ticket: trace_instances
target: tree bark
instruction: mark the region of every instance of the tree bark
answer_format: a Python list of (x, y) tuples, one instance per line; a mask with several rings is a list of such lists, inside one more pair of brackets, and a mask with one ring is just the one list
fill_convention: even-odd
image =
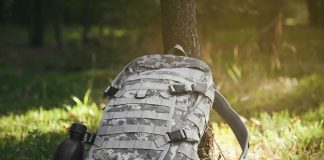
[(32, 9), (31, 26), (31, 38), (30, 36), (31, 46), (34, 47), (42, 47), (43, 45), (44, 20), (43, 17), (43, 0), (33, 0), (32, 3)]
[[(196, 5), (195, 0), (160, 0), (161, 4), (162, 20), (162, 27), (163, 37), (164, 51), (165, 53), (176, 44), (181, 45), (185, 51), (190, 57), (199, 58), (200, 56), (200, 46), (198, 40), (197, 28), (196, 11)], [(201, 141), (199, 145), (199, 149), (198, 154), (201, 159), (210, 159), (213, 155), (212, 156), (213, 142), (213, 136), (211, 130), (209, 126), (209, 129), (203, 136)]]
[(273, 18), (268, 24), (261, 27), (260, 30), (259, 39), (258, 43), (260, 50), (264, 52), (265, 53), (276, 53), (280, 47), (281, 46), (282, 28), (282, 12), (278, 13)]
[(56, 41), (56, 46), (58, 49), (62, 49), (63, 45), (62, 40), (62, 31), (60, 18), (56, 19), (55, 19), (53, 23), (53, 27)]
[(0, 24), (2, 24), (4, 16), (4, 12), (5, 8), (4, 10), (5, 2), (6, 1), (0, 1)]
[(61, 0), (48, 0), (47, 3), (50, 7), (49, 9), (50, 11), (49, 15), (51, 19), (52, 23), (53, 31), (54, 31), (54, 35), (56, 43), (56, 47), (59, 49), (61, 49), (63, 48), (62, 35), (62, 18), (63, 16), (62, 11), (63, 13), (63, 8), (64, 2)]
[(259, 34), (258, 45), (261, 51), (265, 53), (276, 53), (281, 45), (282, 29), (283, 31), (282, 20), (282, 12), (284, 4), (284, 0), (268, 0), (266, 4), (264, 1), (260, 2), (261, 4), (259, 5), (260, 13), (258, 18), (259, 20), (258, 26)]
[(182, 46), (187, 54), (192, 57), (198, 58), (200, 55), (200, 46), (198, 42), (197, 26), (196, 13), (196, 5), (195, 0), (160, 0), (161, 4), (162, 20), (162, 29), (163, 37), (164, 51), (165, 53), (176, 44), (178, 44)]
[(309, 17), (309, 21), (311, 25), (316, 26), (324, 26), (324, 15), (323, 17), (324, 11), (324, 0), (306, 0), (308, 9)]
[(83, 16), (82, 21), (83, 30), (82, 33), (82, 44), (84, 44), (84, 45), (89, 43), (89, 35), (91, 28), (92, 22), (91, 24), (92, 13), (91, 6), (93, 2), (90, 0), (83, 0), (82, 3), (83, 1), (82, 16)]

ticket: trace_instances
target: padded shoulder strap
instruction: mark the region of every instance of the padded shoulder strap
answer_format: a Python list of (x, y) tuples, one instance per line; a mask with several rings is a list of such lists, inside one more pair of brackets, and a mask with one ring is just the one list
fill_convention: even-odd
[(244, 160), (247, 159), (248, 147), (248, 132), (244, 124), (237, 113), (235, 112), (225, 98), (219, 91), (215, 89), (215, 97), (213, 107), (218, 113), (225, 121), (228, 124), (235, 135), (241, 147), (242, 151), (240, 158), (240, 160)]

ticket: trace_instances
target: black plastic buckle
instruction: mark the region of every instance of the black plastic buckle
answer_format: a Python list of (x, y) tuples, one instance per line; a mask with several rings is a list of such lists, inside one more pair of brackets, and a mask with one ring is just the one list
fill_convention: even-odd
[(175, 130), (177, 131), (169, 132), (167, 133), (170, 139), (170, 141), (176, 141), (183, 140), (187, 139), (187, 137), (184, 131), (182, 130)]
[(104, 97), (108, 96), (111, 97), (115, 95), (119, 90), (120, 89), (110, 86), (108, 86), (105, 90), (103, 94)]
[(87, 133), (89, 132), (85, 133), (84, 137), (82, 142), (88, 144), (92, 145), (94, 142), (96, 138), (96, 134), (94, 133)]

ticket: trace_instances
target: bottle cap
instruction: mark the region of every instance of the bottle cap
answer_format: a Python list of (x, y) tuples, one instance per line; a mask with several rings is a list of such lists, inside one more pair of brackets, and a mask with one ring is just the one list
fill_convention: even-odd
[(79, 123), (73, 123), (70, 128), (69, 131), (70, 132), (83, 134), (84, 136), (85, 132), (86, 134), (87, 128), (85, 125)]

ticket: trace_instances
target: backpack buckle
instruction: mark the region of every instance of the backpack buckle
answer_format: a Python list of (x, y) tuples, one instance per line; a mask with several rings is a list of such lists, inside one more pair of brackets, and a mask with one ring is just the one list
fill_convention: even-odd
[(83, 138), (83, 141), (81, 142), (92, 145), (92, 143), (93, 145), (96, 138), (97, 134), (96, 136), (96, 133), (92, 133), (86, 132)]
[(171, 84), (169, 85), (169, 89), (172, 95), (173, 94), (182, 94), (186, 93), (191, 92), (193, 91), (191, 85), (185, 84)]
[(169, 137), (170, 141), (176, 141), (183, 140), (187, 139), (187, 135), (186, 134), (183, 130), (182, 128), (181, 130), (177, 130), (172, 132), (167, 132), (167, 134)]
[(120, 89), (110, 86), (108, 86), (104, 91), (103, 96), (106, 97), (106, 96), (113, 97), (119, 90)]

